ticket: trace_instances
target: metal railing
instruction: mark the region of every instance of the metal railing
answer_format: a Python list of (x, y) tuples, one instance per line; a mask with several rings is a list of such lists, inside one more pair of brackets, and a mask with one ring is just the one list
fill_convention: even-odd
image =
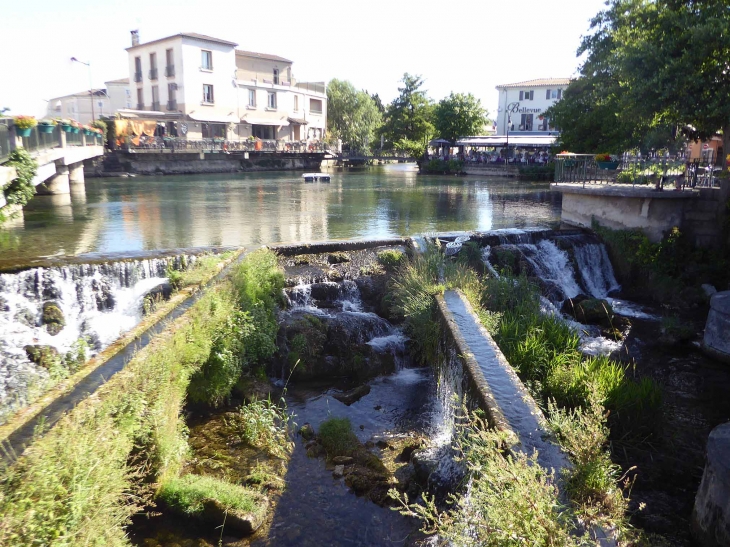
[(169, 137), (150, 137), (142, 135), (139, 139), (139, 144), (129, 143), (128, 149), (138, 151), (146, 150), (153, 151), (160, 151), (169, 150), (173, 152), (178, 151), (212, 151), (225, 153), (236, 152), (303, 153), (322, 153), (330, 151), (328, 145), (322, 142), (291, 141), (277, 140), (261, 140), (253, 141), (249, 140), (233, 141), (222, 139), (201, 139), (197, 140)]
[(167, 103), (167, 110), (170, 111), (176, 111), (177, 109), (177, 104), (176, 100), (169, 100)]
[(295, 87), (299, 89), (322, 94), (326, 94), (326, 88), (323, 83), (301, 82), (296, 82)]
[(174, 77), (175, 75), (175, 66), (173, 65), (167, 65), (165, 69), (165, 75), (168, 77)]
[(140, 72), (135, 72), (134, 79), (135, 82), (137, 83), (142, 82), (142, 73)]
[(59, 141), (59, 132), (60, 130), (58, 126), (53, 126), (52, 133), (41, 133), (38, 126), (31, 128), (30, 136), (26, 137), (22, 137), (23, 148), (30, 152), (32, 152), (54, 148), (60, 146)]
[(151, 107), (153, 111), (159, 111), (160, 109), (160, 102), (158, 101), (153, 101)]
[(148, 75), (150, 80), (157, 80), (158, 78), (158, 69), (156, 68), (151, 68)]
[(555, 183), (572, 183), (585, 185), (598, 184), (629, 184), (633, 186), (653, 186), (657, 189), (662, 189), (666, 184), (679, 188), (710, 187), (717, 185), (717, 174), (722, 169), (711, 162), (696, 160), (689, 160), (683, 157), (655, 157), (649, 158), (625, 155), (614, 161), (597, 161), (594, 155), (584, 154), (560, 154), (555, 157)]

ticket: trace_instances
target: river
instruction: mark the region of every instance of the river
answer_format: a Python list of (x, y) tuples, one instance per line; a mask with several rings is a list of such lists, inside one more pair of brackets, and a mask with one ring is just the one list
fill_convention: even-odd
[(75, 257), (79, 259), (119, 258), (152, 251), (211, 246), (250, 246), (273, 243), (318, 241), (331, 239), (374, 238), (453, 230), (481, 230), (531, 226), (556, 227), (560, 221), (560, 194), (549, 191), (549, 184), (523, 182), (507, 178), (475, 176), (418, 176), (415, 164), (392, 164), (384, 166), (345, 171), (333, 170), (331, 183), (303, 183), (300, 172), (282, 172), (87, 179), (84, 189), (65, 196), (37, 196), (26, 206), (23, 219), (13, 221), (0, 232), (0, 269), (32, 264), (50, 258)]

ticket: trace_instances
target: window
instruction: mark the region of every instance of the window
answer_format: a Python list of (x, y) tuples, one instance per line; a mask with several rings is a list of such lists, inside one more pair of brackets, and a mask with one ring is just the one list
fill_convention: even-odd
[(296, 95), (294, 95), (294, 105), (293, 110), (295, 111), (299, 111), (299, 97)]
[(166, 49), (166, 66), (165, 70), (166, 72), (166, 76), (171, 77), (175, 76), (174, 63), (174, 56), (173, 49)]
[(523, 91), (520, 91), (519, 95), (519, 99), (520, 101), (525, 100), (534, 100), (534, 90), (526, 91), (527, 90)]
[(546, 99), (557, 99), (558, 97), (559, 90), (555, 89), (547, 89), (546, 92)]
[(277, 85), (279, 85), (279, 70), (278, 68), (274, 68), (273, 71), (273, 83)]
[(201, 68), (205, 70), (213, 70), (212, 56), (212, 52), (207, 50), (201, 50), (202, 55), (201, 62)]
[(144, 100), (143, 89), (138, 87), (137, 92), (137, 109), (139, 110), (143, 110), (144, 108)]
[(159, 104), (159, 87), (156, 85), (151, 87), (152, 95), (152, 110), (159, 110), (160, 105)]
[(216, 138), (225, 139), (227, 135), (226, 134), (226, 124), (222, 123), (202, 123), (202, 138)]
[(203, 84), (203, 103), (210, 103), (210, 104), (214, 103), (214, 92), (213, 85)]
[(141, 82), (142, 80), (142, 72), (141, 57), (135, 57), (135, 74), (134, 81), (137, 82)]
[(557, 92), (557, 99), (561, 99), (562, 97), (562, 89), (558, 89)]
[(277, 100), (276, 93), (274, 92), (268, 92), (268, 96), (267, 107), (272, 109), (276, 109), (277, 107)]
[(256, 108), (256, 91), (253, 89), (249, 89), (248, 92), (248, 106)]
[(322, 114), (323, 105), (322, 100), (318, 99), (314, 99), (310, 98), (309, 110), (314, 113)]
[(168, 99), (167, 110), (172, 111), (177, 110), (176, 97), (177, 84), (173, 83), (168, 83)]
[(520, 129), (526, 131), (531, 131), (533, 127), (533, 114), (521, 114), (521, 120)]

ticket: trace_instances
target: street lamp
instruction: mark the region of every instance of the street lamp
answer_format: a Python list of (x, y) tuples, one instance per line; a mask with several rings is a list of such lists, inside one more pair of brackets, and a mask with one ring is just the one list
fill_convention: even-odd
[(91, 66), (90, 62), (85, 62), (81, 61), (74, 57), (71, 57), (71, 62), (76, 62), (84, 65), (88, 67), (89, 71), (90, 96), (91, 110), (92, 122), (95, 121), (94, 102), (93, 90), (91, 70)]

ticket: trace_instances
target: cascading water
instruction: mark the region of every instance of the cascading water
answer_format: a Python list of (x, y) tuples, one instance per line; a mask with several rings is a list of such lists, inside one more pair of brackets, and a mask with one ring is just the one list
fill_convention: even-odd
[[(8, 414), (25, 405), (37, 394), (42, 393), (50, 378), (49, 370), (30, 361), (24, 347), (29, 346), (50, 346), (60, 355), (65, 355), (82, 338), (89, 344), (89, 354), (95, 354), (138, 323), (142, 318), (144, 297), (152, 290), (166, 282), (168, 268), (183, 269), (195, 262), (195, 257), (182, 255), (177, 257), (95, 264), (83, 264), (49, 268), (36, 268), (14, 273), (0, 274), (0, 396), (0, 423), (4, 422)], [(61, 315), (63, 325), (58, 332), (44, 324), (44, 306), (50, 306)]]

